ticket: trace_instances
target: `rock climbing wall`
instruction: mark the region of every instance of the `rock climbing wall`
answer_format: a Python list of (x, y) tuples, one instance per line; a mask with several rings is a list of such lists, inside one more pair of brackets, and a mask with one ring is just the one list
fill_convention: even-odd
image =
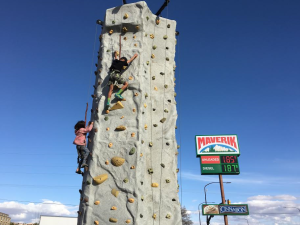
[[(145, 225), (149, 224), (174, 225), (182, 224), (181, 219), (180, 203), (178, 198), (177, 163), (178, 147), (175, 138), (175, 132), (177, 115), (174, 89), (175, 53), (176, 40), (175, 35), (176, 21), (158, 17), (152, 14), (144, 1), (125, 5), (107, 10), (102, 32), (100, 36), (100, 47), (94, 88), (92, 113), (91, 117), (95, 124), (93, 129), (88, 138), (88, 146), (91, 152), (88, 163), (89, 167), (85, 169), (81, 194), (78, 221), (78, 225), (103, 224), (112, 224), (110, 223)], [(105, 108), (108, 89), (109, 69), (111, 65), (115, 51), (119, 51), (120, 37), (121, 39), (121, 55), (130, 59), (136, 52), (138, 56), (122, 75), (129, 83), (129, 87), (122, 95), (126, 100), (119, 101), (112, 96), (112, 107), (108, 112)]]

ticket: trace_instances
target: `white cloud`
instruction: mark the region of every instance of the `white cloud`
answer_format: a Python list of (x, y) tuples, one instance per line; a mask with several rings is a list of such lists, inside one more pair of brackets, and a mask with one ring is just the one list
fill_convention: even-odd
[(31, 203), (25, 204), (13, 201), (11, 201), (0, 203), (0, 212), (6, 213), (7, 214), (11, 217), (11, 221), (14, 222), (37, 222), (37, 219), (38, 221), (40, 215), (63, 216), (77, 216), (76, 212), (78, 208), (78, 206), (72, 206), (72, 207), (61, 204), (60, 202), (48, 200), (42, 200), (42, 203)]

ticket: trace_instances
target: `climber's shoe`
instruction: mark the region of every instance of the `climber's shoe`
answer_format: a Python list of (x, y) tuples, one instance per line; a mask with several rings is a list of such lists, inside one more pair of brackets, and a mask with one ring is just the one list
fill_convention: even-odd
[(124, 98), (119, 94), (115, 94), (115, 97), (121, 100)]
[(76, 172), (78, 174), (83, 174), (83, 172), (79, 169), (77, 169)]
[(83, 164), (82, 163), (81, 168), (88, 167), (88, 165), (87, 164)]

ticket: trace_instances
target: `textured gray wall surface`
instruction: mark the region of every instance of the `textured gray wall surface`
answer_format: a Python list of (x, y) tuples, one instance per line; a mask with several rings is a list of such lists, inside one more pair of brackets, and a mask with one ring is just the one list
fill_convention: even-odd
[[(155, 224), (168, 225), (177, 225), (182, 224), (180, 206), (178, 197), (177, 164), (178, 147), (175, 138), (175, 131), (177, 116), (174, 87), (175, 55), (176, 40), (175, 35), (176, 22), (165, 18), (158, 18), (150, 11), (145, 2), (140, 2), (125, 5), (107, 10), (102, 32), (100, 38), (101, 42), (98, 58), (92, 114), (91, 118), (94, 122), (94, 129), (89, 135), (89, 148), (92, 152), (88, 162), (89, 168), (84, 174), (78, 220), (78, 225), (105, 224), (122, 224), (151, 225)], [(127, 101), (120, 101), (124, 107), (107, 113), (105, 107), (108, 90), (109, 69), (113, 59), (113, 51), (119, 51), (120, 35), (121, 33), (121, 55), (130, 58), (137, 52), (138, 56), (122, 75), (129, 83), (128, 89), (124, 91), (122, 95)], [(112, 98), (112, 105), (118, 101), (113, 95), (119, 88), (115, 88)], [(127, 129), (119, 132), (114, 129), (119, 126), (123, 126)], [(98, 182), (93, 179), (100, 175)], [(127, 32), (124, 31), (126, 26)]]

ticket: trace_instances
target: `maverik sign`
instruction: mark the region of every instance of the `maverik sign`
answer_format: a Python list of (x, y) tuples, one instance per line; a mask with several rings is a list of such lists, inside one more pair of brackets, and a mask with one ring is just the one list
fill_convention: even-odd
[(209, 204), (205, 204), (202, 206), (203, 214), (204, 215), (249, 215), (249, 211), (248, 206), (247, 204), (237, 204), (229, 205), (221, 204), (217, 205)]
[(230, 154), (231, 155), (235, 155), (239, 156), (240, 152), (238, 144), (237, 135), (217, 135), (209, 136), (199, 135), (201, 136), (196, 136), (196, 145), (197, 157), (203, 155), (226, 155)]

